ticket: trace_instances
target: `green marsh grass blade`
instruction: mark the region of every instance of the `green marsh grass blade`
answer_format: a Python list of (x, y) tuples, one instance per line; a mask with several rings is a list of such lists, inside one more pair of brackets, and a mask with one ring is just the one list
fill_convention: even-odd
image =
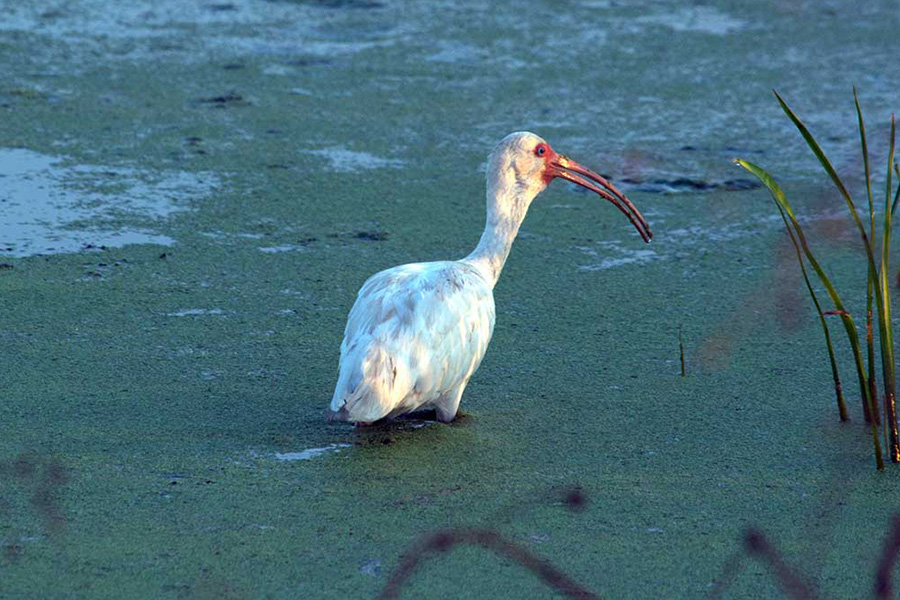
[(773, 91), (777, 99), (783, 110), (792, 121), (799, 131), (809, 146), (848, 204), (861, 232), (865, 237), (865, 232), (854, 205), (852, 199), (843, 182), (838, 175), (822, 149), (803, 122), (799, 118), (790, 108), (777, 92)]
[(783, 209), (776, 202), (787, 232), (794, 247), (798, 260), (804, 281), (819, 317), (823, 329), (829, 356), (835, 388), (839, 417), (842, 422), (848, 422), (849, 418), (844, 398), (830, 333), (823, 311), (809, 279), (799, 244)]
[[(877, 386), (875, 376), (875, 363), (873, 321), (874, 275), (870, 269), (867, 279), (866, 332), (868, 379), (870, 394), (876, 401), (872, 404), (877, 408)], [(874, 240), (875, 232), (875, 219), (868, 153), (864, 121), (855, 85), (853, 91), (858, 120), (868, 201), (868, 207), (870, 222), (869, 237)], [(878, 411), (871, 415), (866, 404), (864, 413), (866, 423), (873, 419), (876, 424), (880, 424), (880, 415)]]
[(893, 214), (896, 210), (897, 205), (900, 198), (900, 167), (896, 161), (894, 164), (894, 171), (898, 178), (898, 185), (897, 190), (895, 194), (891, 209)]
[(857, 91), (854, 85), (853, 90), (854, 100), (858, 118), (858, 125), (860, 133), (861, 144), (868, 200), (869, 211), (871, 219), (871, 234), (874, 235), (874, 216), (873, 197), (871, 183), (869, 159), (868, 155), (865, 126)]
[(835, 307), (839, 312), (856, 359), (858, 376), (860, 380), (861, 394), (864, 402), (870, 402), (865, 371), (862, 362), (857, 329), (851, 315), (846, 309), (837, 291), (810, 249), (803, 231), (789, 202), (778, 184), (765, 170), (750, 162), (740, 159), (735, 159), (735, 163), (741, 166), (759, 179), (772, 195), (779, 209), (788, 216), (792, 228), (796, 233), (797, 238), (805, 255), (825, 288)]
[[(863, 361), (857, 328), (850, 314), (846, 311), (843, 302), (809, 247), (804, 234), (791, 206), (777, 182), (763, 168), (741, 159), (734, 159), (736, 163), (756, 177), (768, 189), (779, 208), (786, 215), (806, 257), (824, 286), (840, 315), (853, 351), (861, 393), (864, 402), (872, 409), (874, 400), (869, 393), (865, 368)], [(884, 463), (877, 428), (872, 422), (871, 428), (877, 468), (884, 469)]]
[(892, 222), (892, 201), (891, 197), (892, 181), (892, 167), (894, 163), (895, 135), (895, 120), (892, 114), (891, 122), (889, 151), (887, 167), (884, 220), (880, 277), (880, 285), (882, 293), (882, 309), (879, 316), (880, 322), (882, 363), (884, 375), (885, 416), (886, 428), (889, 434), (889, 452), (892, 462), (896, 463), (900, 462), (900, 435), (898, 431), (896, 403), (896, 391), (892, 331), (890, 291), (888, 280), (890, 245)]
[[(777, 92), (773, 92), (782, 108), (795, 125), (841, 194), (844, 198), (853, 217), (865, 247), (872, 277), (877, 278), (877, 270), (874, 259), (874, 250), (851, 197), (846, 187), (820, 146), (804, 124), (790, 108)], [(877, 279), (874, 279), (876, 301), (880, 303), (881, 295)]]
[[(883, 290), (882, 279), (886, 280), (887, 274), (879, 275), (874, 258), (874, 243), (867, 235), (851, 197), (846, 187), (831, 164), (824, 152), (806, 127), (779, 95), (775, 92), (776, 97), (784, 111), (795, 125), (845, 200), (856, 224), (863, 242), (869, 264), (869, 278), (873, 281), (874, 291), (877, 306), (882, 357), (882, 367), (885, 386), (891, 389), (885, 391), (885, 407), (890, 413), (885, 418), (890, 437), (889, 451), (893, 462), (900, 462), (900, 437), (897, 433), (894, 393), (893, 363), (888, 365), (885, 353), (892, 357), (892, 349), (888, 348), (886, 338), (891, 336), (886, 331), (890, 324), (886, 316), (885, 300), (889, 294), (889, 290)], [(889, 166), (893, 164), (893, 144), (894, 136), (892, 132)], [(864, 126), (861, 126), (861, 137), (865, 135)]]

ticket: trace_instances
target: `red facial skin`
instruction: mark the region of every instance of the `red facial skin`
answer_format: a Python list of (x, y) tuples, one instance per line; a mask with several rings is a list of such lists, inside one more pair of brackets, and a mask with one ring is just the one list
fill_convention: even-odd
[[(543, 159), (545, 164), (544, 172), (542, 178), (545, 184), (549, 185), (551, 181), (557, 177), (549, 167), (558, 161), (559, 156), (548, 144), (542, 143), (535, 147), (535, 154)], [(544, 154), (542, 155), (538, 152), (542, 147), (544, 150)]]
[(534, 148), (535, 155), (543, 159), (544, 165), (542, 179), (547, 186), (554, 178), (562, 178), (577, 184), (590, 190), (612, 203), (627, 216), (644, 241), (648, 243), (652, 237), (652, 233), (647, 222), (631, 201), (605, 178), (563, 155), (558, 154), (547, 143), (541, 143)]

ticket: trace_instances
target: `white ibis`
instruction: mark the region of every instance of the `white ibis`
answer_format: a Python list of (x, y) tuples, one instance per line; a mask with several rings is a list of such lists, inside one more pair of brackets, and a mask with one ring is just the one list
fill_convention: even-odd
[(575, 182), (611, 202), (626, 215), (646, 243), (653, 237), (647, 222), (627, 197), (601, 176), (553, 150), (541, 137), (529, 132), (515, 132), (504, 138), (490, 155), (487, 170), (487, 215), (485, 229), (475, 250), (461, 260), (407, 264), (381, 271), (365, 281), (349, 314), (341, 349), (338, 379), (327, 415), (329, 419), (367, 424), (420, 409), (435, 408), (438, 420), (448, 423), (455, 418), (464, 389), (483, 358), (493, 332), (495, 317), (493, 290), (521, 224), (532, 201), (555, 177)]

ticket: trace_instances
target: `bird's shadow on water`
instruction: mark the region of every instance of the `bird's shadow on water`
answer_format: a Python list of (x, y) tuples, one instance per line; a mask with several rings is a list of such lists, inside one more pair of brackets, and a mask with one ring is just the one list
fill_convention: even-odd
[[(358, 450), (368, 448), (389, 446), (396, 444), (411, 447), (434, 444), (434, 438), (469, 428), (477, 422), (477, 416), (461, 411), (451, 423), (443, 423), (437, 420), (435, 410), (425, 409), (390, 419), (383, 419), (367, 425), (359, 426), (347, 423), (330, 422), (322, 426), (321, 421), (315, 420), (306, 423), (306, 428), (316, 434), (311, 438), (306, 440), (305, 445), (314, 444), (323, 448), (311, 448), (314, 452), (318, 450), (351, 447)], [(295, 436), (277, 436), (276, 445), (281, 446), (281, 451), (297, 445)]]
[(468, 427), (474, 424), (476, 420), (474, 416), (463, 412), (458, 413), (457, 417), (451, 423), (443, 423), (437, 420), (436, 413), (432, 408), (407, 414), (394, 419), (384, 419), (365, 426), (355, 426), (349, 433), (354, 445), (362, 447), (374, 445), (390, 445), (399, 440), (409, 443), (414, 443), (418, 440), (432, 439), (433, 435), (444, 433)]

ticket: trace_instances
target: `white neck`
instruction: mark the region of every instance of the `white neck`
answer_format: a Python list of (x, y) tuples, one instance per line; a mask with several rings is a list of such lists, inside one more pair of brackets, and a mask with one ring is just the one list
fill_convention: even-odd
[(525, 217), (530, 204), (543, 187), (537, 189), (522, 184), (509, 169), (489, 169), (487, 191), (487, 212), (485, 229), (475, 250), (463, 260), (477, 268), (493, 287), (497, 281), (509, 254), (513, 242)]

